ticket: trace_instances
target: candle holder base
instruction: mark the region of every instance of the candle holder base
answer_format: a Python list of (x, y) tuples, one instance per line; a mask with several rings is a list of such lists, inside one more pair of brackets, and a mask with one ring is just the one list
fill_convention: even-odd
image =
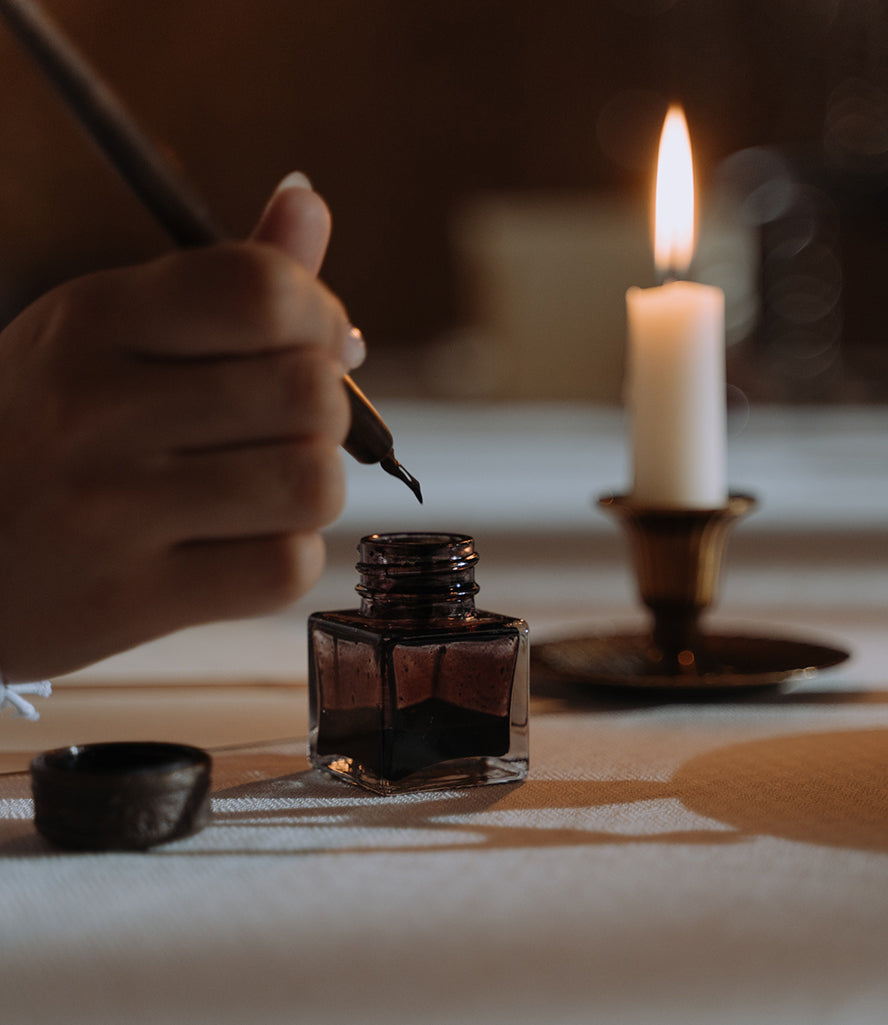
[(721, 671), (700, 630), (700, 618), (713, 603), (718, 587), (724, 553), (731, 525), (754, 509), (756, 501), (749, 495), (731, 494), (724, 506), (698, 509), (659, 508), (640, 505), (625, 496), (604, 496), (599, 501), (599, 507), (617, 518), (629, 539), (639, 594), (652, 616), (652, 641), (657, 663), (667, 675), (699, 676)]
[(546, 676), (569, 683), (599, 688), (658, 693), (678, 698), (712, 698), (770, 689), (809, 678), (819, 671), (838, 665), (849, 658), (849, 651), (801, 638), (761, 637), (717, 633), (705, 635), (708, 669), (683, 667), (678, 673), (663, 657), (649, 633), (619, 633), (571, 637), (535, 645), (532, 649), (532, 664), (536, 679)]
[(604, 496), (598, 506), (618, 519), (630, 542), (639, 594), (651, 617), (650, 634), (620, 634), (572, 638), (535, 646), (532, 656), (537, 668), (563, 677), (602, 686), (710, 694), (744, 688), (771, 687), (843, 662), (850, 654), (842, 649), (796, 639), (706, 634), (699, 621), (714, 602), (730, 526), (756, 506), (754, 497), (733, 493), (724, 506), (708, 509), (677, 509), (644, 507), (623, 496)]

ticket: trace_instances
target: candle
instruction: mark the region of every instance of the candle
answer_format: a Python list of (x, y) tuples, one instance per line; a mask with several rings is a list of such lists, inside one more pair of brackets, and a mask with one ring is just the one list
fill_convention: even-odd
[(724, 294), (721, 289), (679, 279), (687, 272), (694, 250), (694, 191), (691, 146), (682, 109), (672, 106), (667, 115), (660, 143), (655, 208), (655, 260), (665, 283), (657, 288), (630, 288), (626, 295), (628, 322), (627, 399), (631, 422), (634, 471), (633, 500), (640, 505), (669, 508), (713, 508), (725, 505), (725, 393)]

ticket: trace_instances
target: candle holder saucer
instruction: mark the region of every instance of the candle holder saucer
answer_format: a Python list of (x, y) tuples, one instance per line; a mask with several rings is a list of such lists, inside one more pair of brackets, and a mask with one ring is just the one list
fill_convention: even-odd
[(754, 509), (757, 501), (749, 495), (731, 494), (723, 507), (703, 509), (654, 508), (638, 505), (628, 497), (608, 495), (599, 499), (599, 508), (617, 518), (629, 539), (639, 596), (651, 615), (651, 631), (567, 638), (535, 646), (531, 656), (536, 667), (564, 679), (598, 686), (712, 695), (752, 688), (772, 687), (841, 663), (849, 657), (848, 651), (802, 639), (703, 632), (699, 622), (715, 599), (730, 526)]
[(720, 697), (777, 687), (812, 676), (816, 673), (844, 662), (850, 656), (848, 651), (801, 638), (750, 636), (717, 632), (704, 634), (708, 668), (701, 672), (693, 663), (677, 672), (665, 661), (649, 633), (592, 634), (556, 640), (533, 646), (531, 658), (534, 668), (565, 682), (599, 688), (663, 693), (676, 697)]

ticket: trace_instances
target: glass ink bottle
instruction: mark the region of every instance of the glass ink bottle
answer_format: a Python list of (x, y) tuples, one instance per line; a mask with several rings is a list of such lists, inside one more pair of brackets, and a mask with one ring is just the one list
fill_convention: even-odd
[(380, 794), (471, 786), (523, 780), (528, 768), (529, 641), (525, 621), (476, 609), (474, 571), (478, 557), (471, 537), (457, 534), (397, 533), (365, 536), (358, 546), (360, 610), (317, 612), (309, 618), (310, 763), (338, 777)]

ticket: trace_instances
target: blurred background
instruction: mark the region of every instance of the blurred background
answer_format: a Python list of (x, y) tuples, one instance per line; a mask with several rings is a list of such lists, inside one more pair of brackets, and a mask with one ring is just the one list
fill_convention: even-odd
[[(233, 234), (246, 234), (276, 181), (291, 169), (305, 170), (334, 211), (334, 236), (324, 274), (371, 343), (371, 358), (357, 378), (374, 394), (466, 398), (620, 400), (625, 287), (655, 282), (649, 239), (649, 200), (660, 124), (669, 100), (685, 105), (697, 162), (701, 233), (694, 274), (727, 289), (730, 382), (753, 400), (794, 403), (885, 402), (888, 396), (888, 8), (882, 0), (464, 0), (166, 0), (43, 0), (46, 7), (109, 78), (151, 133), (167, 147)], [(92, 147), (11, 39), (0, 30), (0, 312), (5, 320), (46, 287), (81, 272), (154, 256), (169, 244)]]

